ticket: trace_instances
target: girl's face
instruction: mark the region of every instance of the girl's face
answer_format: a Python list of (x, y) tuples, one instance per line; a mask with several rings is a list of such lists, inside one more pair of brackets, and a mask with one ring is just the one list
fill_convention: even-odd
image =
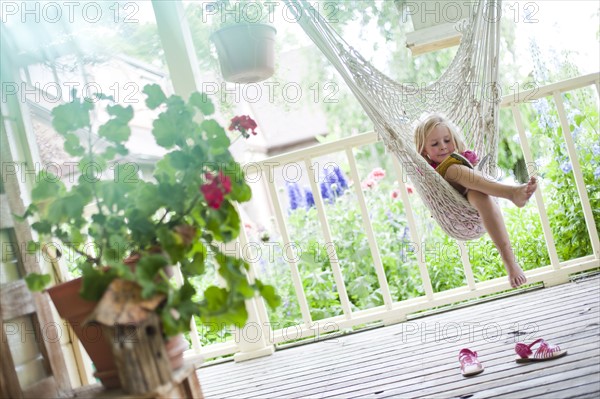
[(440, 163), (448, 156), (455, 151), (454, 141), (452, 135), (447, 127), (438, 124), (427, 136), (425, 142), (424, 152), (433, 162)]

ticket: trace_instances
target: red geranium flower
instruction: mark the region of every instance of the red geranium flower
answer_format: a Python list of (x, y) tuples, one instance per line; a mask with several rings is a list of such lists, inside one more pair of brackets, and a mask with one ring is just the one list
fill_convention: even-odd
[(218, 175), (214, 175), (208, 172), (205, 173), (205, 178), (207, 179), (207, 183), (201, 185), (200, 190), (204, 196), (209, 206), (215, 209), (219, 209), (224, 199), (225, 195), (231, 192), (231, 179), (221, 171), (219, 171)]
[(246, 138), (250, 137), (249, 130), (252, 135), (256, 135), (258, 133), (254, 130), (258, 127), (255, 121), (247, 115), (243, 115), (241, 116), (236, 116), (231, 119), (231, 123), (229, 127), (229, 131), (237, 130)]
[(218, 179), (223, 189), (225, 194), (227, 194), (231, 192), (231, 178), (223, 173), (221, 170), (219, 173), (219, 177)]

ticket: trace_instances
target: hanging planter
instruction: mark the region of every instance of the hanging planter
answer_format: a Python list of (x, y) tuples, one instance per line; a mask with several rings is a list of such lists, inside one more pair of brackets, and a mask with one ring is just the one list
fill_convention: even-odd
[(268, 24), (258, 24), (237, 24), (224, 27), (212, 34), (211, 39), (215, 45), (219, 60), (222, 75), (226, 81), (238, 83), (252, 83), (266, 80), (274, 74), (274, 48), (276, 29)]

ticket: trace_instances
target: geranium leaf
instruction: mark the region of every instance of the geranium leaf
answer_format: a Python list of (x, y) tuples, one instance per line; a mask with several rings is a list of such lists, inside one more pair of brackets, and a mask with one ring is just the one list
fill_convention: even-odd
[(56, 175), (45, 171), (38, 173), (37, 179), (37, 183), (33, 189), (31, 194), (33, 201), (42, 201), (40, 200), (55, 198), (64, 194), (66, 190), (65, 186)]
[(277, 308), (281, 303), (281, 297), (277, 294), (275, 289), (273, 286), (264, 284), (258, 279), (254, 281), (258, 288), (260, 294), (265, 300), (271, 309)]
[(85, 147), (81, 146), (78, 138), (75, 134), (69, 133), (64, 135), (65, 140), (63, 146), (64, 150), (70, 155), (75, 156), (82, 156), (85, 152)]
[(81, 297), (87, 300), (94, 301), (98, 301), (102, 296), (110, 283), (117, 277), (117, 273), (115, 269), (111, 268), (104, 272), (95, 268), (90, 263), (84, 263), (81, 267), (83, 280), (82, 281), (82, 287), (80, 293)]
[(62, 104), (52, 109), (51, 113), (52, 115), (52, 124), (55, 130), (60, 134), (64, 135), (70, 132), (90, 126), (90, 118), (89, 111), (93, 108), (93, 104), (87, 101), (79, 102), (77, 97), (70, 103)]
[(29, 273), (25, 278), (25, 280), (29, 290), (33, 292), (37, 292), (41, 291), (49, 284), (51, 280), (51, 275), (47, 274)]
[(186, 262), (182, 267), (184, 275), (199, 276), (203, 274), (205, 270), (205, 252), (201, 251), (195, 254), (191, 262)]
[(139, 282), (150, 282), (152, 283), (158, 272), (160, 270), (167, 266), (168, 262), (163, 255), (158, 254), (144, 255), (137, 263), (135, 270), (135, 274)]
[(212, 102), (205, 93), (194, 92), (190, 97), (189, 103), (197, 108), (201, 111), (203, 115), (208, 116), (214, 114), (215, 108)]
[(157, 84), (150, 84), (143, 87), (143, 92), (148, 96), (145, 102), (148, 107), (153, 110), (158, 107), (166, 101), (166, 97), (160, 86)]
[(118, 119), (111, 119), (98, 128), (98, 132), (99, 136), (103, 137), (112, 142), (117, 143), (122, 143), (128, 140), (131, 134), (131, 130), (128, 124)]
[(116, 105), (112, 106), (107, 106), (107, 112), (108, 114), (116, 117), (116, 119), (124, 123), (128, 123), (133, 118), (134, 114), (133, 109), (131, 105), (124, 107), (120, 105)]

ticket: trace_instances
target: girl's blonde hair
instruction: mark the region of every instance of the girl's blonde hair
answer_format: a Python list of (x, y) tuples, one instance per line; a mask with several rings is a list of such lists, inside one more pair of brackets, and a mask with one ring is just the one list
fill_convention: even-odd
[(432, 130), (438, 126), (443, 126), (447, 128), (451, 135), (456, 152), (462, 153), (466, 150), (466, 146), (460, 134), (457, 126), (453, 123), (444, 115), (440, 113), (432, 113), (421, 119), (415, 129), (415, 142), (416, 148), (420, 155), (427, 158), (424, 152), (427, 137)]

